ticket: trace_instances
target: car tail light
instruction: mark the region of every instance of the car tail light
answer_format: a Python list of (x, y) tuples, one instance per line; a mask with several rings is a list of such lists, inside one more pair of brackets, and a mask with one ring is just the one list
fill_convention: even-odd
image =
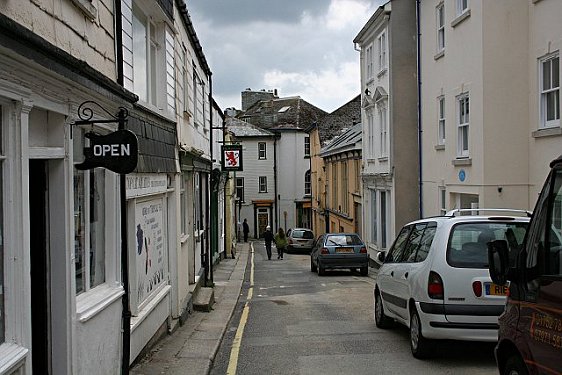
[(428, 282), (428, 294), (430, 298), (435, 299), (444, 299), (444, 288), (442, 279), (438, 273), (431, 271), (429, 275)]
[(472, 288), (474, 293), (476, 297), (481, 297), (482, 295), (482, 283), (479, 281), (474, 281), (472, 284)]
[(365, 254), (367, 253), (367, 251), (366, 247), (361, 247), (360, 252), (360, 253)]
[(329, 252), (327, 248), (326, 247), (322, 247), (320, 253), (323, 254), (329, 254)]

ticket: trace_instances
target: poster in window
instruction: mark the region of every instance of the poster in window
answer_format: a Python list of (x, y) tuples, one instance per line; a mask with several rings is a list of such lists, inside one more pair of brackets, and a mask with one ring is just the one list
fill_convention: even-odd
[(135, 209), (135, 237), (134, 235), (135, 248), (137, 283), (137, 300), (139, 305), (147, 299), (153, 291), (157, 290), (160, 285), (166, 282), (165, 277), (165, 228), (163, 206), (163, 199), (154, 199), (149, 201), (138, 203)]

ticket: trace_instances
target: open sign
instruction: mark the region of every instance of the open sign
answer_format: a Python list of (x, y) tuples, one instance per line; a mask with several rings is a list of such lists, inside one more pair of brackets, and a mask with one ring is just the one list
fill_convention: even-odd
[(120, 130), (103, 136), (92, 132), (84, 134), (90, 141), (90, 146), (84, 148), (84, 162), (76, 165), (76, 169), (84, 170), (99, 167), (103, 167), (120, 174), (126, 174), (131, 172), (136, 168), (138, 160), (138, 141), (136, 135), (128, 130)]

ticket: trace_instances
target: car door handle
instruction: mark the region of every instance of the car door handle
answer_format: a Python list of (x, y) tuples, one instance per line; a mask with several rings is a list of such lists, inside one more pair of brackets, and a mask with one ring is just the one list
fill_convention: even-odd
[(391, 271), (390, 275), (393, 277), (394, 277), (394, 271)]
[(407, 279), (408, 277), (408, 272), (407, 272), (404, 274), (404, 278)]

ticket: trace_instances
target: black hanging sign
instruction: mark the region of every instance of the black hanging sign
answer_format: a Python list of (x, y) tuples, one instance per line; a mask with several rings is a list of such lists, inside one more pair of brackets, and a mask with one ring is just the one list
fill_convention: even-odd
[(85, 170), (100, 167), (106, 168), (114, 172), (122, 174), (127, 174), (132, 172), (136, 168), (138, 159), (138, 141), (136, 136), (133, 132), (124, 129), (105, 135), (101, 135), (91, 132), (84, 134), (90, 141), (90, 146), (84, 148), (84, 154), (85, 160), (80, 164), (75, 165), (76, 169)]
[(242, 145), (222, 145), (222, 152), (221, 163), (222, 171), (243, 171), (242, 158)]

